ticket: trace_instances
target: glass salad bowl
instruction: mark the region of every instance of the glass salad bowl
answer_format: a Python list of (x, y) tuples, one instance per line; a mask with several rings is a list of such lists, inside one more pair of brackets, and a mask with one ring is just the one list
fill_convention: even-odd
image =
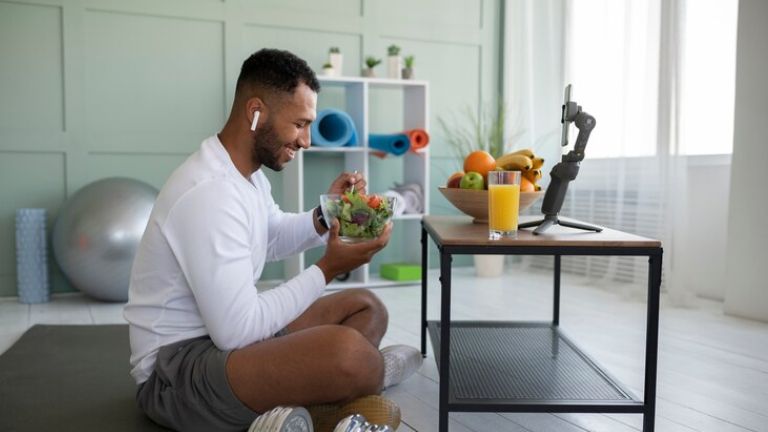
[(341, 194), (324, 194), (320, 196), (321, 210), (326, 221), (330, 224), (333, 219), (338, 219), (340, 224), (339, 236), (342, 241), (353, 243), (371, 240), (379, 237), (393, 216), (394, 210), (394, 198), (389, 196), (374, 194), (362, 194), (355, 190)]

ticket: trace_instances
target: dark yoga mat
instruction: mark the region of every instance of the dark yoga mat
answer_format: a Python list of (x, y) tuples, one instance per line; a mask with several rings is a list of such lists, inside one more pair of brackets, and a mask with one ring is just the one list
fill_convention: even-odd
[(128, 329), (127, 325), (36, 325), (27, 331), (10, 349), (0, 356), (0, 431), (76, 431), (80, 432), (167, 431), (146, 418), (135, 403), (136, 386), (130, 375)]

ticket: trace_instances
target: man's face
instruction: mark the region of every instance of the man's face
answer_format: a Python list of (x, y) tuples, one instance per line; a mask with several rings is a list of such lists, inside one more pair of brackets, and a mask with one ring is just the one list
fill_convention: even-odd
[(284, 97), (280, 106), (270, 107), (270, 112), (265, 124), (257, 128), (253, 136), (253, 148), (252, 157), (255, 164), (261, 164), (275, 171), (281, 171), (286, 163), (292, 160), (301, 148), (308, 148), (310, 144), (310, 125), (316, 116), (317, 94), (302, 82), (291, 95)]

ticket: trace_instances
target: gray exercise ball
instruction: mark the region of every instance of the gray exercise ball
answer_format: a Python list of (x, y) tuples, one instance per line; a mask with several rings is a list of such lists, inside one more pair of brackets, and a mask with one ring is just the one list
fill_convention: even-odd
[(127, 178), (107, 178), (88, 184), (68, 199), (60, 210), (53, 231), (53, 247), (55, 258), (66, 276), (73, 286), (88, 295), (101, 301), (127, 302), (130, 273), (134, 257), (147, 224), (158, 192), (154, 187), (139, 181)]

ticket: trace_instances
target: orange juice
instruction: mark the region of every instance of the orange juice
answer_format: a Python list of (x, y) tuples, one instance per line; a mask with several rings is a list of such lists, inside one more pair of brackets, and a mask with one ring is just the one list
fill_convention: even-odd
[(489, 226), (489, 230), (504, 233), (515, 232), (517, 229), (519, 208), (520, 188), (519, 184), (488, 184)]

